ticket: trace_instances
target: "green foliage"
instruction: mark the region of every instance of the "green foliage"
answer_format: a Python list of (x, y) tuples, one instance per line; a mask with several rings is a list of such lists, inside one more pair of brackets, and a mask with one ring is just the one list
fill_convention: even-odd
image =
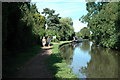
[(52, 36), (56, 35), (56, 32), (51, 30), (46, 30), (46, 36)]
[(18, 51), (23, 51), (23, 50), (28, 48), (36, 44), (38, 43), (36, 42), (40, 42), (39, 37), (40, 37), (44, 36), (45, 32), (44, 28), (45, 18), (46, 17), (41, 16), (39, 12), (38, 12), (35, 4), (31, 4), (27, 2), (28, 3), (18, 3), (20, 2), (13, 3), (9, 3), (5, 2), (7, 3), (3, 3), (2, 8), (3, 6), (3, 15), (2, 13), (3, 26), (2, 31), (3, 29), (2, 35), (3, 33), (3, 52), (6, 53), (8, 51), (10, 51), (12, 54), (17, 52)]
[(90, 37), (90, 30), (87, 28), (85, 27), (81, 29), (80, 32), (82, 35), (82, 37), (86, 39)]
[(57, 39), (53, 39), (50, 41), (55, 42), (59, 42), (59, 40)]
[(48, 27), (47, 28), (46, 32), (46, 36), (49, 35), (53, 36), (56, 35), (58, 40), (69, 40), (71, 37), (74, 31), (73, 26), (72, 28), (73, 24), (72, 19), (70, 18), (63, 18), (59, 17), (59, 14), (55, 14), (55, 10), (51, 9), (53, 10), (48, 9), (50, 8), (46, 8), (42, 10), (44, 11), (41, 13), (45, 14), (46, 18), (46, 22)]
[(36, 14), (33, 14), (34, 23), (33, 32), (35, 35), (44, 36), (45, 32), (44, 28), (45, 18), (45, 17), (40, 15), (39, 13), (34, 13)]
[(81, 37), (85, 39), (88, 39), (90, 36), (90, 30), (86, 27), (83, 28), (78, 32), (76, 34), (77, 37)]
[(67, 17), (65, 18), (61, 18), (60, 21), (61, 24), (59, 30), (59, 34), (57, 35), (61, 36), (61, 40), (67, 40), (71, 39), (71, 38), (74, 33), (73, 23), (71, 18)]
[(113, 48), (114, 49), (118, 49), (119, 51), (120, 45), (119, 41), (120, 39), (120, 32), (119, 23), (120, 19), (119, 15), (120, 11), (119, 9), (120, 5), (120, 2), (102, 3), (104, 2), (98, 3), (90, 2), (86, 4), (88, 5), (87, 6), (88, 14), (82, 17), (81, 20), (84, 22), (88, 22), (88, 25), (93, 34), (92, 35), (92, 39), (96, 41), (96, 43), (105, 47)]
[(77, 38), (78, 37), (81, 37), (82, 35), (80, 31), (76, 33)]
[[(25, 49), (37, 44), (40, 44), (43, 36), (52, 36), (56, 35), (58, 40), (69, 40), (73, 33), (72, 20), (71, 18), (67, 18), (63, 19), (60, 20), (59, 14), (55, 14), (55, 10), (51, 10), (48, 8), (44, 9), (43, 14), (45, 14), (45, 17), (40, 14), (37, 9), (36, 4), (32, 4), (27, 2), (28, 3), (19, 3), (15, 2), (17, 3), (3, 3), (2, 8), (3, 6), (3, 14), (2, 21), (5, 21), (1, 24), (3, 24), (2, 32), (3, 36), (3, 40), (2, 38), (3, 44), (3, 52), (6, 53), (8, 51), (10, 51), (12, 54), (17, 52), (22, 51)], [(46, 22), (48, 26), (47, 30), (45, 24)], [(15, 46), (10, 46), (13, 45)]]
[[(49, 35), (55, 36), (53, 35), (57, 34), (59, 27), (59, 18), (60, 20), (59, 14), (55, 14), (55, 10), (52, 9), (51, 11), (49, 8), (45, 8), (45, 10), (44, 8), (42, 14), (45, 14), (46, 20), (46, 24), (48, 25), (44, 27), (46, 27), (46, 36)], [(47, 26), (48, 26), (48, 27), (47, 28)]]
[(64, 78), (76, 78), (76, 74), (75, 76), (71, 71), (71, 68), (67, 66), (67, 65), (63, 59), (60, 53), (59, 52), (59, 48), (58, 50), (59, 45), (63, 44), (61, 43), (57, 44), (56, 44), (53, 46), (52, 53), (47, 61), (49, 67), (52, 71), (55, 76), (54, 77), (58, 79), (58, 80)]

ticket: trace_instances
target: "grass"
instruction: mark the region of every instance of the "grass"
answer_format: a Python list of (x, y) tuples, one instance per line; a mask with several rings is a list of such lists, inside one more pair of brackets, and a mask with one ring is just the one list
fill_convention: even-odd
[[(66, 65), (65, 61), (60, 54), (59, 49), (58, 49), (61, 44), (70, 42), (72, 41), (63, 41), (61, 42), (60, 42), (56, 44), (54, 44), (52, 49), (52, 53), (49, 58), (48, 57), (47, 63), (49, 67), (52, 71), (54, 75), (54, 78), (58, 79), (65, 78), (69, 79), (70, 78), (76, 78), (76, 75), (73, 74), (71, 68), (67, 66), (67, 63)], [(41, 48), (40, 46), (34, 46), (34, 47), (23, 52), (19, 53), (15, 55), (9, 56), (4, 56), (3, 59), (3, 70), (2, 68), (3, 72), (3, 77), (6, 77), (10, 75), (8, 74), (12, 74), (21, 69), (23, 65), (38, 53), (39, 50), (40, 52)]]
[(14, 55), (10, 56), (12, 55), (7, 55), (3, 57), (3, 77), (7, 77), (7, 75), (12, 74), (19, 70), (21, 67), (22, 69), (22, 67), (24, 64), (25, 63), (28, 61), (38, 53), (39, 50), (40, 52), (41, 48), (40, 46), (34, 46), (34, 47), (23, 52), (19, 53), (15, 54), (17, 55)]
[(72, 78), (76, 78), (76, 75), (72, 73), (72, 72), (71, 68), (66, 65), (68, 64), (66, 64), (64, 59), (62, 57), (59, 51), (59, 49), (58, 49), (61, 44), (70, 42), (72, 41), (63, 41), (65, 42), (58, 43), (53, 45), (52, 53), (48, 59), (47, 62), (49, 67), (53, 73), (55, 78), (59, 79), (64, 78), (69, 78), (67, 79)]

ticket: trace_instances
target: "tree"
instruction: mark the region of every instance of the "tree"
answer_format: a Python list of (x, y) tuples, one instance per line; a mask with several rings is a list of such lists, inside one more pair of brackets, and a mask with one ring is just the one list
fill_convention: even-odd
[(76, 33), (77, 38), (78, 37), (82, 37), (82, 35), (80, 31)]
[(55, 10), (52, 9), (52, 10), (48, 8), (47, 8), (43, 9), (42, 15), (43, 14), (45, 14), (46, 18), (46, 23), (48, 26), (46, 30), (46, 36), (50, 36), (49, 35), (51, 36), (56, 35), (58, 40), (67, 40), (71, 39), (71, 37), (74, 31), (73, 27), (73, 23), (71, 18), (63, 18), (59, 17), (59, 14), (55, 14)]
[[(3, 24), (2, 33), (3, 37), (2, 40), (3, 44), (2, 42), (3, 48), (3, 53), (7, 53), (8, 52), (12, 54), (15, 53), (16, 55), (18, 51), (19, 52), (31, 47), (32, 47), (32, 46), (37, 44), (37, 42), (40, 42), (39, 37), (42, 37), (44, 35), (45, 29), (44, 31), (45, 18), (41, 15), (40, 14), (37, 9), (35, 4), (30, 4), (29, 2), (25, 3), (18, 3), (20, 2), (12, 3), (7, 3), (7, 2), (2, 4), (3, 9), (2, 20), (5, 21), (1, 24)], [(15, 46), (10, 46), (13, 45)]]
[[(28, 46), (24, 43), (21, 44), (21, 43), (23, 39), (21, 38), (25, 38), (23, 36), (25, 33), (26, 35), (28, 34), (32, 34), (29, 32), (25, 32), (25, 30), (27, 30), (31, 29), (23, 26), (19, 26), (25, 24), (23, 23), (22, 22), (20, 19), (24, 14), (22, 13), (21, 8), (22, 6), (26, 5), (27, 9), (29, 9), (30, 3), (16, 3), (18, 2), (14, 3), (6, 3), (8, 2), (2, 4), (3, 11), (2, 18), (3, 23), (2, 21), (3, 26), (2, 31), (3, 39), (2, 37), (3, 52), (4, 54), (8, 52), (7, 51), (14, 53), (14, 51), (19, 50), (17, 51), (22, 50), (23, 47)], [(10, 46), (13, 45), (15, 46)], [(24, 33), (21, 33), (22, 32)]]
[(61, 36), (61, 40), (67, 40), (72, 39), (72, 36), (74, 33), (73, 23), (71, 18), (67, 17), (65, 18), (61, 18), (60, 21), (60, 25), (61, 23), (59, 30), (59, 36)]
[(120, 44), (119, 38), (120, 40), (120, 34), (119, 30), (120, 32), (119, 24), (118, 24), (120, 20), (119, 14), (120, 12), (119, 8), (120, 6), (120, 2), (115, 2), (107, 3), (109, 2), (105, 3), (101, 2), (102, 3), (98, 3), (92, 2), (94, 3), (89, 2), (88, 4), (87, 2), (87, 6), (88, 14), (82, 17), (81, 20), (84, 22), (88, 22), (88, 25), (93, 34), (92, 35), (93, 40), (95, 40), (96, 44), (98, 44), (102, 46), (111, 48), (118, 49), (119, 51), (120, 46), (119, 42)]
[(83, 37), (81, 38), (88, 39), (90, 36), (90, 30), (86, 27), (83, 28), (78, 32), (75, 34), (79, 37)]
[(45, 17), (43, 16), (39, 13), (37, 8), (35, 4), (31, 4), (29, 9), (25, 6), (27, 5), (22, 6), (21, 8), (24, 15), (23, 16), (21, 19), (24, 23), (26, 23), (29, 28), (31, 25), (31, 31), (33, 36), (32, 40), (33, 39), (34, 44), (40, 44), (41, 42), (41, 40), (45, 33), (44, 27), (45, 21)]
[[(47, 28), (46, 28), (46, 36), (51, 35), (53, 36), (53, 35), (57, 35), (58, 32), (58, 29), (59, 29), (59, 19), (60, 19), (59, 14), (55, 14), (55, 10), (52, 9), (51, 11), (49, 8), (45, 8), (45, 9), (44, 8), (42, 14), (45, 14), (45, 17), (46, 17), (46, 24), (48, 25), (46, 26)], [(50, 32), (52, 32), (54, 34), (52, 35)], [(48, 27), (47, 27), (48, 26)]]

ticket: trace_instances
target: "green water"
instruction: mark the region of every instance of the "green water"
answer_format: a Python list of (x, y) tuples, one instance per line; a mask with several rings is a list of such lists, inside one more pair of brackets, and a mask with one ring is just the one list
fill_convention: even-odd
[(116, 51), (106, 48), (99, 47), (95, 45), (91, 42), (83, 42), (81, 43), (66, 45), (60, 48), (60, 51), (62, 55), (69, 67), (71, 67), (74, 74), (75, 74), (79, 77), (77, 78), (116, 78), (120, 77), (119, 74), (119, 65), (118, 63), (119, 59), (118, 55), (120, 52)]

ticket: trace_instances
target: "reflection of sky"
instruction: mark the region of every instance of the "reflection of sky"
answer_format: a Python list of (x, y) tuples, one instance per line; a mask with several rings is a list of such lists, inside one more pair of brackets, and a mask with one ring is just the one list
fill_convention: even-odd
[(90, 52), (91, 50), (92, 42), (90, 42)]
[[(86, 80), (86, 78), (118, 78), (119, 76), (118, 71), (117, 73), (119, 65), (118, 64), (118, 56), (114, 54), (118, 52), (114, 51), (113, 51), (109, 49), (106, 49), (99, 47), (92, 46), (92, 42), (88, 43), (90, 44), (84, 43), (83, 45), (83, 41), (81, 44), (80, 42), (77, 46), (77, 43), (75, 48), (74, 46), (74, 51), (73, 56), (71, 62), (71, 64), (69, 65), (72, 69), (73, 73), (77, 75), (78, 78), (83, 78), (79, 80), (81, 80), (85, 79)], [(92, 53), (91, 51), (91, 46), (92, 48)], [(88, 47), (89, 45), (90, 47)]]
[[(91, 59), (91, 55), (90, 57), (89, 50), (90, 50), (89, 48), (87, 52), (85, 49), (85, 51), (80, 48), (80, 46), (81, 46), (83, 46), (81, 44), (83, 43), (81, 43), (79, 44), (81, 45), (75, 48), (74, 51), (73, 60), (71, 65), (73, 72), (77, 75), (78, 75), (79, 78), (86, 78), (86, 75), (81, 72), (83, 70), (81, 69), (87, 67), (87, 62), (88, 64)], [(91, 42), (90, 45), (91, 47)]]

